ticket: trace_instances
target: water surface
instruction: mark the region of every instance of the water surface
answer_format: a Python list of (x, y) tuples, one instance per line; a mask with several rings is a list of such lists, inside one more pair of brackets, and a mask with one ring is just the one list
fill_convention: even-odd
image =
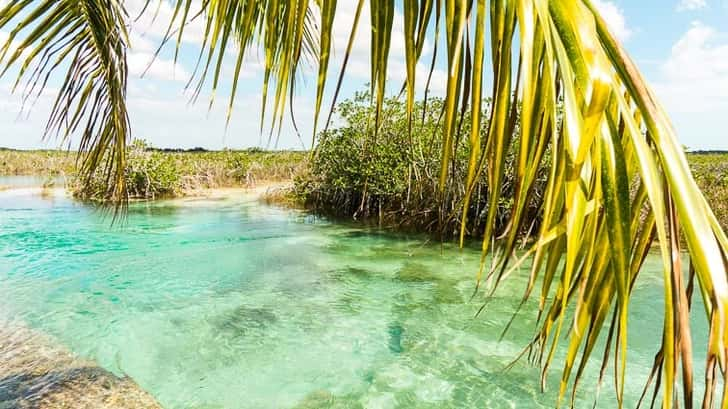
[[(51, 335), (73, 351), (118, 374), (127, 374), (168, 408), (287, 408), (291, 407), (392, 408), (467, 408), (554, 407), (558, 373), (551, 374), (546, 394), (538, 390), (539, 370), (523, 360), (507, 372), (503, 369), (522, 350), (534, 332), (534, 305), (530, 303), (506, 337), (499, 342), (500, 333), (519, 303), (526, 271), (503, 287), (483, 314), (474, 318), (483, 298), (471, 299), (479, 253), (423, 240), (363, 230), (318, 220), (301, 213), (264, 206), (245, 196), (219, 200), (190, 200), (131, 205), (123, 225), (110, 226), (110, 219), (93, 209), (64, 198), (44, 198), (28, 195), (0, 195), (0, 313)], [(658, 258), (651, 257), (644, 275), (637, 284), (631, 317), (630, 360), (626, 404), (635, 406), (662, 332), (662, 293)], [(591, 407), (596, 395), (594, 385), (598, 364), (592, 364), (576, 407)], [(705, 322), (695, 319), (697, 370), (703, 358)], [(614, 407), (613, 385), (608, 380), (602, 387), (599, 407)]]

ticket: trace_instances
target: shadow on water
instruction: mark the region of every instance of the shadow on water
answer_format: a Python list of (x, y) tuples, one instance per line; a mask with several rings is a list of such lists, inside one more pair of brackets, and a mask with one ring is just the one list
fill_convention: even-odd
[(179, 206), (175, 206), (170, 204), (166, 205), (161, 205), (157, 204), (153, 205), (147, 204), (133, 204), (128, 207), (127, 212), (129, 216), (139, 215), (152, 216), (159, 216), (163, 217), (167, 216), (172, 216), (178, 214), (180, 210)]
[(429, 303), (430, 306), (440, 306), (444, 304), (460, 304), (468, 301), (458, 289), (458, 280), (434, 272), (424, 264), (408, 261), (396, 272), (395, 280), (408, 286), (421, 286), (425, 285), (432, 288), (431, 294), (433, 303)]

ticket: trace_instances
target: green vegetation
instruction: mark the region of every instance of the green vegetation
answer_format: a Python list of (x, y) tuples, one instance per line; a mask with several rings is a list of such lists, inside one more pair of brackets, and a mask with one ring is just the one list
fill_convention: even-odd
[[(267, 198), (270, 202), (297, 203), (311, 211), (331, 217), (354, 219), (387, 227), (448, 236), (456, 235), (460, 226), (465, 187), (459, 182), (467, 171), (470, 146), (462, 137), (458, 139), (450, 164), (450, 178), (445, 193), (438, 192), (442, 130), (438, 123), (443, 101), (436, 98), (430, 99), (425, 106), (421, 101), (415, 105), (415, 115), (418, 119), (409, 135), (404, 103), (396, 99), (387, 99), (383, 106), (383, 118), (377, 135), (367, 131), (367, 122), (372, 113), (369, 94), (360, 92), (353, 99), (344, 101), (336, 107), (341, 120), (340, 126), (319, 134), (316, 154), (310, 163), (297, 174), (293, 188), (288, 192), (273, 192)], [(695, 178), (724, 229), (728, 230), (728, 153), (689, 153), (687, 157)], [(481, 236), (487, 211), (489, 190), (484, 180), (479, 179), (468, 207), (468, 236)], [(526, 210), (528, 223), (521, 228), (521, 235), (539, 228), (539, 207), (547, 182), (546, 167), (542, 167)], [(518, 140), (514, 138), (511, 143), (503, 180), (503, 189), (507, 192), (514, 190), (515, 179), (513, 163)], [(512, 211), (513, 201), (498, 202), (496, 231), (503, 231)], [(469, 132), (468, 111), (464, 115), (463, 135)], [(441, 218), (440, 209), (444, 209), (449, 218)], [(487, 121), (483, 120), (481, 132), (485, 132)]]
[[(208, 152), (197, 151), (187, 152), (165, 152), (152, 149), (143, 142), (136, 140), (127, 151), (125, 175), (129, 197), (139, 199), (150, 199), (180, 196), (200, 189), (230, 187), (251, 187), (259, 183), (291, 180), (305, 155), (303, 152), (269, 152), (260, 150)], [(100, 201), (115, 201), (114, 191), (110, 190), (104, 172), (96, 171), (89, 182), (77, 178), (73, 188), (74, 193), (78, 198)]]
[[(143, 141), (135, 140), (127, 150), (127, 160), (124, 174), (129, 198), (152, 199), (178, 196), (182, 192), (181, 178), (173, 157), (154, 151), (150, 151)], [(80, 199), (102, 201), (113, 200), (114, 190), (109, 190), (106, 177), (100, 170), (91, 175), (91, 180), (76, 178), (72, 188), (73, 194)]]
[(76, 155), (71, 152), (56, 150), (41, 150), (27, 151), (4, 149), (0, 149), (0, 175), (28, 175), (48, 177), (57, 176), (72, 175), (76, 173), (75, 162)]
[(688, 154), (688, 158), (693, 175), (704, 194), (717, 219), (720, 223), (724, 231), (728, 231), (728, 152), (698, 153)]
[[(239, 151), (207, 151), (167, 152), (154, 149), (138, 139), (127, 148), (128, 159), (125, 169), (125, 176), (131, 198), (150, 199), (171, 197), (189, 194), (201, 189), (235, 187), (251, 187), (257, 184), (291, 180), (306, 156), (305, 152), (285, 151), (276, 152), (254, 149)], [(102, 201), (109, 200), (112, 192), (108, 190), (103, 172), (95, 172), (89, 182), (78, 179), (78, 173), (74, 165), (76, 156), (74, 152), (50, 151), (26, 151), (0, 150), (0, 175), (33, 175), (45, 177), (64, 175), (69, 177), (69, 187), (76, 197), (86, 200)]]
[[(308, 209), (330, 216), (352, 218), (386, 226), (438, 234), (448, 237), (459, 233), (466, 190), (464, 182), (472, 149), (464, 135), (470, 134), (470, 112), (462, 113), (463, 129), (456, 139), (454, 150), (449, 161), (449, 180), (444, 191), (438, 191), (441, 162), (442, 139), (441, 115), (444, 100), (436, 98), (415, 104), (415, 115), (417, 120), (409, 132), (406, 104), (399, 99), (386, 99), (382, 109), (382, 119), (377, 133), (370, 132), (368, 123), (374, 112), (368, 93), (359, 93), (354, 98), (338, 104), (337, 111), (342, 123), (339, 127), (320, 133), (317, 148), (309, 167), (296, 178), (293, 194), (301, 200)], [(467, 235), (481, 235), (488, 208), (489, 190), (485, 179), (476, 182), (467, 209)], [(538, 229), (540, 219), (538, 212), (545, 189), (548, 167), (540, 168), (538, 182), (530, 194), (523, 231)], [(496, 222), (498, 231), (504, 231), (512, 209), (512, 201), (503, 200), (498, 203)], [(509, 166), (504, 176), (503, 190), (511, 193), (515, 187), (514, 166)], [(508, 149), (507, 163), (513, 165), (518, 140), (513, 138)], [(482, 119), (479, 132), (485, 132), (488, 122)]]
[[(447, 61), (438, 193), (454, 180), (466, 190), (462, 204), (468, 216), (471, 194), (483, 178), (489, 187), (483, 229), (483, 255), (496, 254), (492, 267), (482, 265), (476, 281), (487, 278), (493, 292), (518, 264), (516, 254), (519, 232), (531, 219), (529, 198), (541, 181), (541, 168), (549, 167), (540, 213), (542, 222), (526, 255), (533, 258), (524, 300), (540, 285), (541, 302), (537, 331), (531, 346), (544, 378), (555, 364), (562, 368), (558, 403), (564, 403), (569, 389), (576, 389), (589, 359), (612, 360), (617, 404), (621, 407), (627, 367), (628, 318), (633, 286), (654, 239), (659, 245), (664, 271), (664, 332), (651, 378), (665, 408), (691, 405), (694, 392), (692, 348), (690, 338), (691, 282), (698, 286), (705, 318), (709, 323), (704, 406), (728, 405), (728, 262), (728, 240), (692, 176), (686, 157), (667, 115), (635, 65), (590, 0), (547, 1), (525, 0), (405, 0), (402, 4), (404, 45), (406, 106), (407, 119), (414, 118), (418, 63), (425, 63), (422, 52), (427, 38), (436, 32)], [(54, 72), (63, 74), (47, 128), (49, 133), (80, 136), (82, 157), (79, 173), (90, 184), (102, 168), (105, 197), (121, 202), (129, 198), (126, 145), (130, 135), (127, 91), (128, 16), (121, 1), (111, 0), (11, 1), (0, 10), (0, 30), (10, 33), (0, 51), (1, 72), (16, 74), (30, 96), (41, 92)], [(246, 52), (264, 52), (263, 107), (272, 106), (271, 127), (279, 126), (308, 60), (318, 62), (317, 95), (313, 118), (315, 132), (325, 92), (337, 0), (276, 0), (231, 2), (175, 0), (166, 40), (175, 38), (179, 50), (189, 20), (199, 18), (205, 28), (196, 80), (200, 92), (208, 76), (215, 91), (222, 77), (231, 82), (229, 105), (232, 109)], [(359, 19), (366, 0), (359, 0), (344, 62), (348, 59), (359, 21), (369, 21), (371, 37), (371, 90), (374, 114), (366, 127), (376, 135), (382, 121), (395, 13), (394, 1), (370, 1), (371, 19)], [(471, 147), (467, 173), (451, 174), (451, 163), (463, 137)], [(696, 280), (682, 275), (680, 233), (684, 236)], [(569, 352), (563, 362), (554, 362), (554, 349), (563, 342)], [(513, 202), (506, 222), (499, 221), (500, 203)], [(471, 133), (463, 132), (462, 112), (470, 110)], [(238, 61), (233, 75), (219, 75), (231, 61)], [(487, 91), (492, 91), (492, 103), (487, 108), (481, 104)], [(598, 351), (598, 341), (608, 335), (607, 351)], [(505, 173), (513, 172), (513, 189), (507, 189)], [(482, 117), (490, 117), (486, 132), (480, 132)], [(512, 153), (510, 141), (516, 135), (519, 149)], [(469, 224), (462, 218), (461, 238)], [(386, 179), (377, 182), (386, 187), (392, 183)], [(344, 66), (336, 88), (341, 88)], [(154, 5), (143, 12), (154, 13)], [(368, 170), (364, 180), (373, 179)]]

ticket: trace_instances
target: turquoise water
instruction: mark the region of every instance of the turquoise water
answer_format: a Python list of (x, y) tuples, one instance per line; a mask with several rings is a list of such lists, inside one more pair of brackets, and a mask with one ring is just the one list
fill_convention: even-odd
[[(131, 205), (123, 226), (109, 227), (110, 219), (93, 209), (64, 198), (0, 194), (0, 313), (51, 335), (74, 352), (118, 374), (127, 374), (168, 408), (287, 408), (291, 407), (392, 408), (472, 408), (554, 407), (559, 373), (551, 374), (546, 394), (539, 391), (539, 370), (522, 360), (509, 371), (503, 370), (528, 342), (534, 327), (533, 305), (529, 304), (503, 341), (499, 341), (501, 330), (519, 303), (525, 277), (514, 277), (480, 317), (474, 318), (481, 299), (470, 300), (479, 253), (424, 240), (384, 234), (326, 222), (301, 213), (264, 206), (245, 196), (219, 200), (190, 200)], [(630, 325), (629, 378), (626, 403), (631, 407), (639, 396), (661, 335), (662, 294), (658, 259), (651, 257), (646, 272), (637, 284)], [(594, 378), (599, 366), (594, 362), (578, 396), (577, 407), (591, 407), (595, 398)], [(705, 323), (696, 317), (694, 325), (698, 382), (702, 377), (699, 366), (703, 359)], [(613, 387), (609, 381), (603, 385), (598, 407), (615, 407)]]

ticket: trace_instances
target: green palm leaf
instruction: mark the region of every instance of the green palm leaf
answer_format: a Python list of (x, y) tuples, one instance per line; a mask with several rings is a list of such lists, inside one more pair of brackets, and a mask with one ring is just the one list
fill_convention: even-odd
[[(458, 113), (470, 109), (472, 124), (479, 125), (481, 116), (489, 117), (487, 130), (474, 125), (469, 136), (472, 154), (465, 182), (468, 193), (484, 177), (491, 189), (483, 242), (483, 261), (476, 283), (486, 282), (490, 294), (529, 256), (533, 262), (523, 299), (529, 299), (539, 282), (539, 326), (529, 354), (542, 366), (543, 385), (559, 341), (567, 344), (559, 394), (561, 400), (571, 386), (572, 400), (587, 361), (593, 356), (600, 334), (609, 340), (602, 356), (602, 375), (610, 355), (614, 354), (615, 395), (621, 407), (626, 374), (628, 332), (627, 323), (632, 288), (654, 238), (664, 260), (664, 331), (654, 365), (664, 408), (678, 404), (675, 383), (681, 381), (684, 406), (693, 406), (692, 357), (689, 325), (690, 287), (694, 274), (710, 329), (703, 406), (712, 407), (717, 400), (727, 407), (726, 371), (728, 367), (728, 241), (694, 181), (670, 121), (635, 66), (589, 0), (410, 0), (404, 1), (405, 51), (403, 57), (407, 68), (407, 111), (412, 119), (416, 69), (428, 31), (438, 37), (442, 15), (447, 55), (447, 78), (444, 117), (441, 186), (449, 182), (448, 165), (459, 129)], [(49, 57), (73, 61), (48, 126), (69, 135), (84, 117), (88, 121), (82, 137), (86, 172), (102, 165), (101, 158), (108, 158), (109, 175), (117, 175), (124, 163), (123, 146), (128, 134), (125, 103), (125, 14), (119, 1), (13, 1), (0, 13), (0, 30), (17, 17), (21, 19), (11, 37), (16, 38), (23, 29), (22, 50), (32, 50), (24, 63), (39, 62), (38, 78), (57, 67), (43, 62)], [(206, 27), (196, 93), (212, 71), (212, 96), (222, 79), (221, 66), (231, 44), (237, 48), (236, 70), (232, 76), (231, 110), (246, 49), (261, 47), (265, 57), (263, 88), (264, 107), (270, 89), (274, 90), (271, 131), (282, 120), (286, 101), (292, 94), (302, 58), (318, 62), (317, 93), (314, 122), (319, 117), (330, 60), (331, 33), (335, 11), (345, 3), (327, 0), (202, 1), (196, 13), (190, 0), (176, 0), (167, 38), (176, 38), (178, 48), (185, 25), (193, 18), (202, 18)], [(377, 121), (385, 94), (395, 5), (393, 0), (371, 0), (371, 82)], [(541, 210), (543, 221), (525, 256), (513, 263), (517, 233), (531, 221), (523, 219), (539, 170), (548, 167), (549, 179)], [(507, 193), (501, 188), (508, 148), (514, 135), (517, 139), (515, 190)], [(485, 113), (481, 102), (486, 71), (483, 62), (489, 44), (492, 80), (491, 109)], [(504, 230), (496, 231), (496, 210), (501, 200), (513, 201), (513, 211)], [(691, 274), (684, 278), (681, 262), (682, 236), (690, 256)], [(21, 53), (8, 54), (9, 41), (1, 59), (6, 67), (19, 60)], [(353, 31), (335, 91), (338, 96), (353, 40)], [(484, 262), (487, 253), (499, 255), (489, 267)], [(113, 191), (121, 198), (121, 181), (116, 177)], [(364, 0), (357, 3), (357, 24)]]
[(45, 89), (51, 75), (58, 71), (65, 71), (64, 79), (53, 104), (45, 135), (60, 135), (65, 141), (74, 133), (80, 134), (81, 176), (89, 179), (97, 167), (104, 167), (109, 188), (106, 195), (123, 205), (127, 196), (123, 175), (125, 164), (125, 149), (129, 134), (129, 124), (126, 103), (127, 69), (126, 54), (128, 42), (126, 28), (127, 15), (121, 3), (111, 0), (12, 1), (0, 11), (0, 30), (9, 26), (13, 18), (20, 20), (13, 28), (5, 44), (0, 45), (0, 63), (4, 66), (2, 74), (6, 73), (11, 66), (20, 65), (15, 88), (25, 79), (27, 96), (38, 95)]

